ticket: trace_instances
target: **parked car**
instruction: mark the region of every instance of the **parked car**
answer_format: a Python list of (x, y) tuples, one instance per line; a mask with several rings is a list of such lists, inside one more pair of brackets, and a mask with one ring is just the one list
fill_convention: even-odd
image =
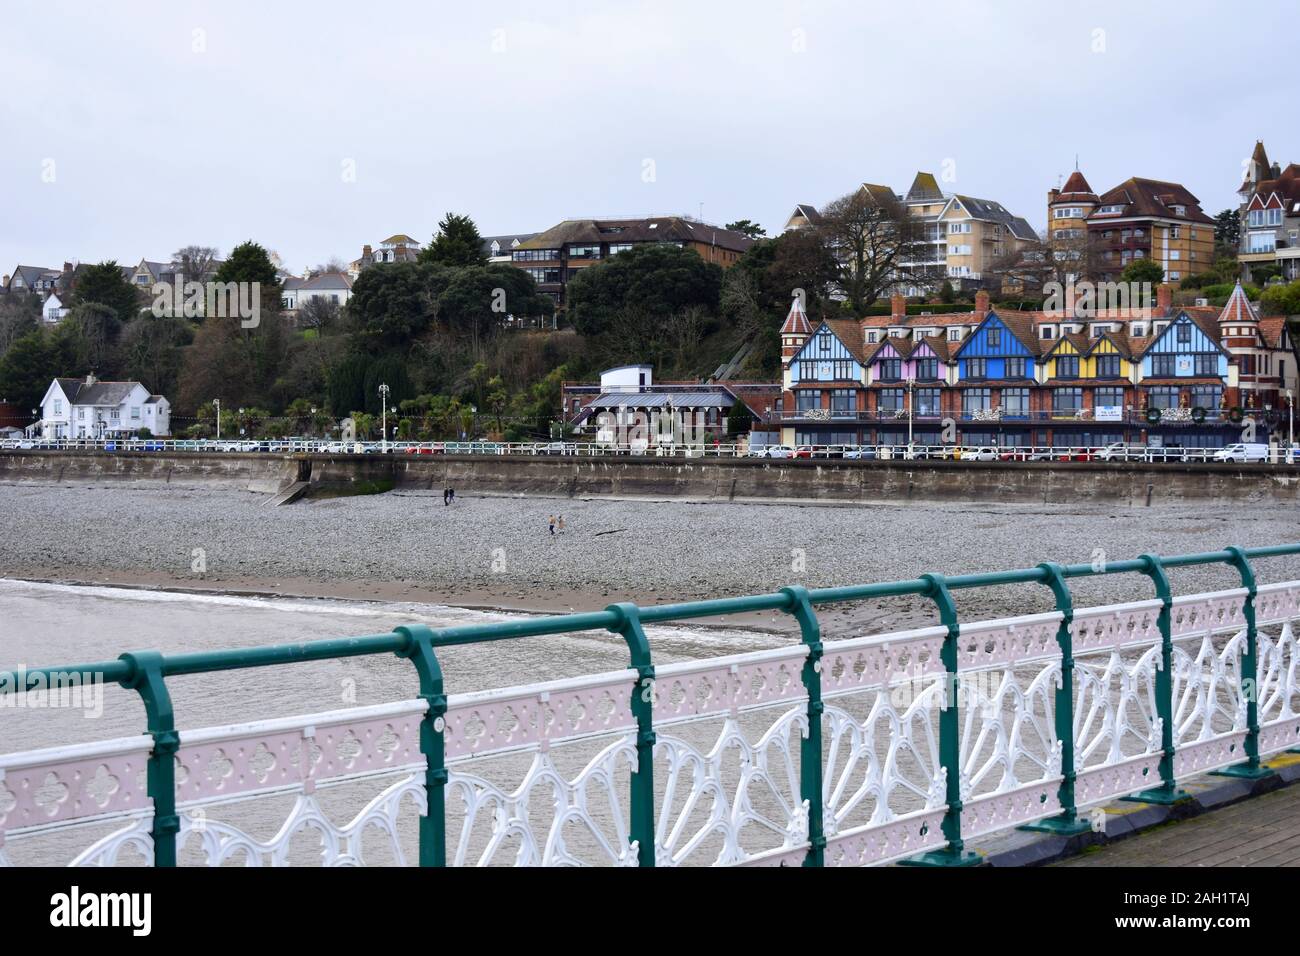
[(1261, 443), (1236, 443), (1227, 446), (1214, 454), (1214, 460), (1225, 462), (1234, 462), (1238, 463), (1267, 461), (1269, 456), (1269, 445)]
[(843, 457), (846, 459), (857, 460), (874, 460), (876, 457), (876, 451), (874, 447), (854, 446), (845, 446)]
[(1145, 461), (1148, 449), (1146, 445), (1133, 443), (1115, 442), (1104, 447), (1096, 453), (1096, 459), (1102, 461)]
[(795, 449), (789, 446), (781, 445), (769, 445), (757, 450), (756, 457), (764, 458), (781, 459), (794, 457), (795, 453)]
[(996, 461), (1000, 458), (997, 448), (987, 446), (980, 447), (962, 450), (961, 455), (962, 460), (980, 461)]
[(806, 459), (811, 459), (813, 456), (814, 446), (808, 445), (802, 445), (796, 447), (791, 457)]
[(845, 448), (848, 446), (838, 445), (827, 445), (829, 446), (814, 447), (812, 458), (833, 459), (841, 459), (845, 457)]

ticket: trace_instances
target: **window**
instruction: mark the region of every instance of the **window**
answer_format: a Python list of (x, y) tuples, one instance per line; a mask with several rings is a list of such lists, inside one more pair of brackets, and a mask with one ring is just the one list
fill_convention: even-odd
[(898, 381), (901, 377), (901, 359), (883, 359), (878, 362), (878, 368), (879, 376), (881, 381)]
[(512, 261), (546, 261), (555, 260), (560, 258), (559, 251), (555, 249), (529, 249), (527, 250), (516, 250), (512, 251)]
[(1154, 386), (1148, 389), (1148, 408), (1164, 409), (1177, 408), (1178, 404), (1179, 389), (1174, 386)]
[(953, 341), (951, 342), (959, 341), (961, 337), (961, 331), (959, 328), (949, 329), (948, 337), (948, 341)]
[(56, 399), (53, 403), (53, 415), (62, 415), (62, 401)]
[(561, 282), (561, 270), (557, 267), (527, 267), (522, 270), (527, 273), (538, 283), (543, 283), (556, 284)]
[(878, 334), (875, 330), (866, 332), (866, 342), (869, 344), (875, 344), (878, 340)]
[(110, 420), (114, 422), (119, 421), (119, 408), (112, 408), (110, 415)]
[(84, 421), (85, 417), (85, 408), (80, 406), (77, 410), (77, 418)]
[(963, 408), (963, 415), (968, 418), (973, 416), (976, 411), (988, 411), (991, 407), (991, 389), (985, 388), (964, 389), (962, 394)]
[(1000, 329), (996, 327), (989, 327), (986, 331), (986, 335), (988, 347), (993, 348), (1000, 348)]
[(918, 360), (916, 364), (916, 379), (925, 381), (938, 379), (938, 362), (937, 358), (924, 358)]
[(1118, 378), (1121, 373), (1121, 360), (1119, 355), (1101, 355), (1096, 357), (1096, 377), (1101, 378)]
[(1192, 387), (1190, 398), (1192, 407), (1199, 407), (1209, 410), (1215, 410), (1219, 408), (1222, 397), (1222, 387), (1214, 385), (1201, 385)]
[(914, 414), (920, 416), (936, 416), (941, 414), (940, 397), (940, 388), (916, 388), (913, 393), (914, 409)]
[(831, 348), (831, 336), (829, 332), (823, 331), (818, 337), (817, 343), (819, 351), (824, 352), (829, 352)]
[(131, 406), (131, 419), (134, 421), (139, 421), (141, 416), (141, 411), (140, 406)]
[(854, 378), (853, 369), (853, 363), (849, 361), (837, 361), (833, 363), (833, 379), (839, 381), (850, 380)]
[(569, 247), (568, 254), (568, 258), (573, 259), (601, 259), (600, 245), (576, 245)]
[(1005, 368), (1004, 377), (1009, 379), (1026, 377), (1026, 359), (1023, 357), (1013, 357), (1005, 359)]
[(1181, 346), (1191, 344), (1192, 332), (1190, 324), (1186, 322), (1181, 322), (1177, 327), (1176, 335), (1177, 339), (1177, 344)]
[(1275, 233), (1249, 233), (1248, 253), (1265, 253), (1275, 251), (1276, 245)]
[(1113, 204), (1103, 206), (1098, 210), (1098, 214), (1104, 215), (1119, 214), (1124, 211), (1124, 204)]
[(976, 379), (987, 377), (987, 360), (983, 358), (974, 358), (966, 360), (966, 377)]
[(850, 389), (836, 389), (831, 391), (831, 405), (832, 415), (842, 416), (848, 414), (856, 413), (856, 390)]
[(904, 408), (904, 390), (899, 388), (880, 389), (878, 400), (878, 409), (881, 414), (895, 414)]
[(1056, 378), (1077, 378), (1079, 374), (1079, 356), (1062, 356), (1057, 358), (1056, 363)]
[(821, 408), (821, 393), (816, 390), (808, 390), (804, 389), (795, 391), (797, 406), (797, 411), (802, 412)]
[(633, 247), (633, 243), (617, 243), (615, 244), (610, 244), (608, 248), (609, 255), (612, 256), (624, 252), (630, 251)]
[(1001, 391), (1001, 409), (1004, 417), (1027, 417), (1029, 413), (1029, 390), (1025, 388), (1008, 388)]
[(1218, 355), (1211, 353), (1202, 353), (1194, 356), (1195, 374), (1198, 376), (1211, 376), (1218, 375)]
[(1047, 340), (1053, 338), (1055, 334), (1053, 327), (1045, 326), (1040, 329), (1040, 335), (1042, 339)]
[(1172, 354), (1158, 354), (1152, 356), (1152, 377), (1173, 377), (1175, 373), (1176, 356)]
[(1094, 405), (1099, 406), (1111, 406), (1109, 407), (1122, 406), (1124, 403), (1124, 391), (1122, 387), (1107, 386), (1094, 389)]
[(1082, 389), (1075, 387), (1070, 388), (1058, 388), (1053, 390), (1053, 414), (1058, 415), (1074, 415), (1082, 409)]

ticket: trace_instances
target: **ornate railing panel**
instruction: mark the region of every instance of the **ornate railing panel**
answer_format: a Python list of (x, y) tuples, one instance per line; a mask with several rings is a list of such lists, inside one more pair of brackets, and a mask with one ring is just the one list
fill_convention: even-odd
[[(1079, 809), (1126, 795), (1161, 803), (1184, 798), (1177, 783), (1207, 770), (1254, 778), (1271, 773), (1261, 759), (1300, 745), (1299, 580), (1258, 586), (1250, 560), (1300, 554), (1299, 545), (1161, 559), (1150, 555), (1106, 567), (1046, 565), (1020, 571), (810, 591), (796, 587), (774, 594), (657, 608), (616, 605), (603, 612), (432, 631), (416, 625), (372, 637), (171, 657), (142, 652), (97, 665), (0, 675), (0, 695), (36, 689), (31, 673), (111, 680), (141, 692), (150, 730), (138, 737), (0, 756), (0, 863), (36, 861), (102, 866), (152, 860), (160, 865), (404, 864), (439, 865), (848, 865), (974, 862), (964, 841), (1020, 825), (1072, 834), (1087, 826)], [(412, 662), (419, 698), (389, 704), (190, 731), (174, 730), (168, 676), (387, 652)], [(618, 633), (628, 644), (632, 665), (625, 670), (447, 697), (436, 647), (595, 629)], [(788, 613), (799, 626), (800, 643), (765, 651), (654, 667), (642, 623), (763, 610)], [(823, 643), (814, 606), (892, 595), (916, 595), (934, 602), (941, 625)], [(960, 622), (953, 590), (1032, 582), (1052, 588), (1056, 611), (988, 621)], [(1155, 599), (1075, 609), (1066, 579), (1110, 572), (1149, 576)], [(1174, 597), (1164, 569), (1217, 562), (1238, 571), (1241, 588)]]

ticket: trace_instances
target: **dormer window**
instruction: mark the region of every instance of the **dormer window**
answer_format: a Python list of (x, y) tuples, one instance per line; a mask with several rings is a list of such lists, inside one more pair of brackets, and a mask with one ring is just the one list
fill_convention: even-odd
[(866, 333), (866, 339), (867, 343), (875, 344), (878, 340), (878, 333), (873, 330)]

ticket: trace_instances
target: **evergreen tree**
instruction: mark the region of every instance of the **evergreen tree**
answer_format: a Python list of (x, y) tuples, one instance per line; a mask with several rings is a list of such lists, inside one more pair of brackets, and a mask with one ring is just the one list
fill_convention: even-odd
[(428, 246), (419, 253), (418, 261), (449, 266), (482, 266), (487, 261), (482, 249), (482, 239), (476, 225), (470, 217), (449, 212), (440, 222), (438, 232)]

